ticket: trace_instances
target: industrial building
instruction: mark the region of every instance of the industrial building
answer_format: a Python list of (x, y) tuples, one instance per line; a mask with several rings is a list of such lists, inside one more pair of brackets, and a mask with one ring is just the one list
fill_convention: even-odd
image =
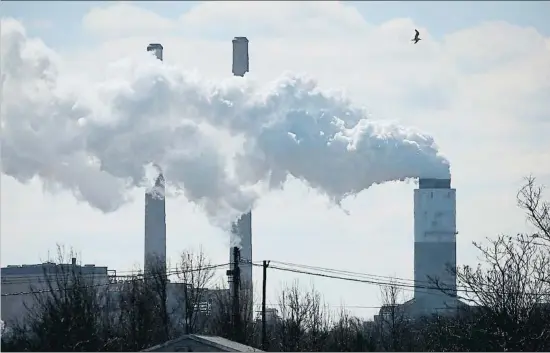
[[(456, 279), (454, 273), (456, 267), (456, 190), (451, 187), (451, 179), (420, 178), (418, 188), (414, 190), (414, 299), (403, 304), (401, 309), (413, 316), (445, 311), (456, 307)], [(156, 187), (161, 190), (162, 199), (146, 194), (145, 258), (154, 256), (166, 260), (166, 234), (164, 188), (164, 180), (162, 173), (157, 180)], [(248, 212), (240, 216), (231, 227), (232, 235), (240, 239), (241, 261), (239, 265), (241, 272), (241, 289), (253, 293), (252, 238), (252, 213)], [(244, 77), (249, 70), (249, 40), (245, 37), (235, 37), (233, 41), (232, 72), (234, 76)], [(163, 57), (163, 48), (161, 44), (150, 44), (146, 49), (154, 54), (160, 61)], [(234, 262), (232, 249), (230, 247), (230, 263)], [(252, 299), (252, 294), (245, 297)], [(229, 289), (232, 290), (232, 282)], [(253, 307), (251, 302), (249, 308)]]
[(42, 295), (36, 292), (43, 291), (46, 295), (50, 290), (50, 284), (52, 289), (56, 291), (58, 281), (71, 281), (74, 273), (90, 282), (90, 284), (101, 286), (102, 285), (108, 286), (109, 280), (109, 272), (107, 267), (97, 266), (90, 264), (82, 266), (76, 263), (76, 258), (73, 258), (71, 264), (57, 264), (50, 262), (40, 264), (18, 265), (11, 265), (1, 268), (1, 291), (2, 295), (1, 304), (1, 318), (8, 327), (16, 321), (24, 318), (27, 312), (27, 308), (32, 308), (35, 302), (36, 295)]

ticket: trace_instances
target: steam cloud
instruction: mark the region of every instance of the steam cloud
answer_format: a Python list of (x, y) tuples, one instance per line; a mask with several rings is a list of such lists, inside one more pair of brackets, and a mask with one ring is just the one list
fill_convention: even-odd
[(111, 64), (103, 78), (76, 80), (64, 67), (60, 58), (39, 40), (27, 37), (24, 29), (16, 20), (2, 20), (1, 66), (3, 94), (1, 119), (2, 135), (2, 171), (23, 183), (38, 176), (49, 190), (68, 189), (78, 198), (105, 212), (113, 212), (129, 200), (128, 192), (136, 186), (146, 186), (146, 169), (154, 163), (164, 171), (168, 190), (183, 192), (189, 200), (201, 206), (214, 224), (225, 224), (250, 208), (262, 193), (282, 187), (289, 175), (300, 179), (338, 203), (348, 195), (353, 195), (377, 183), (421, 177), (449, 177), (449, 162), (439, 153), (432, 137), (404, 127), (369, 120), (364, 110), (354, 107), (346, 99), (321, 91), (313, 79), (287, 74), (267, 87), (258, 87), (246, 79), (230, 77), (222, 82), (208, 82), (143, 52)]

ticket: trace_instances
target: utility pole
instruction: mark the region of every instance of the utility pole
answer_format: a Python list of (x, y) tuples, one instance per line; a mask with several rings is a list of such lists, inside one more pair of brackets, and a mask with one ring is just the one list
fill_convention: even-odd
[(233, 262), (231, 265), (232, 269), (227, 271), (227, 273), (232, 279), (232, 289), (233, 289), (231, 294), (232, 298), (232, 309), (234, 337), (238, 341), (240, 340), (237, 338), (241, 336), (239, 334), (240, 330), (240, 306), (239, 302), (240, 290), (240, 269), (239, 265), (240, 261), (240, 251), (238, 247), (233, 247)]
[(269, 265), (269, 261), (264, 260), (263, 263), (263, 272), (262, 295), (262, 350), (267, 351), (267, 342), (266, 321), (266, 293), (267, 273), (267, 269)]

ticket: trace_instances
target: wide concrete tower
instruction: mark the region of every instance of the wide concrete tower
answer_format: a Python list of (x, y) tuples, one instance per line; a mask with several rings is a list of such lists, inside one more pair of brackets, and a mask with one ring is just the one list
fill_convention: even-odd
[[(251, 316), (253, 312), (252, 299), (253, 293), (253, 287), (252, 264), (246, 262), (252, 262), (252, 213), (248, 212), (240, 217), (232, 226), (232, 232), (235, 236), (240, 238), (241, 254), (241, 260), (244, 261), (240, 264), (241, 274), (241, 290), (246, 291), (247, 305)], [(236, 76), (244, 77), (245, 73), (249, 72), (248, 38), (244, 37), (235, 37), (232, 42), (233, 44), (233, 50), (232, 73)], [(232, 249), (230, 247), (230, 263), (234, 262)], [(232, 293), (232, 284), (230, 281), (230, 288)]]
[(420, 287), (435, 287), (430, 279), (437, 279), (440, 285), (445, 287), (452, 294), (456, 294), (456, 277), (452, 271), (456, 269), (456, 190), (451, 188), (451, 179), (419, 179), (419, 188), (414, 190), (414, 277), (416, 286), (414, 293), (415, 310), (426, 313), (441, 312), (448, 307), (456, 307), (456, 300), (444, 294), (439, 289), (429, 289)]
[[(151, 272), (155, 267), (155, 274), (162, 273), (166, 274), (166, 221), (165, 198), (165, 180), (162, 172), (160, 172), (153, 187), (146, 191), (145, 196), (145, 226), (144, 265), (144, 270), (146, 274)], [(153, 52), (159, 60), (163, 61), (163, 45), (156, 43), (147, 45), (147, 52)]]

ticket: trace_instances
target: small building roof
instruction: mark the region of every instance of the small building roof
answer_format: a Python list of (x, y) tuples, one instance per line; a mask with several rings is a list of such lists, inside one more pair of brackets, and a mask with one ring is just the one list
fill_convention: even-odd
[(200, 345), (207, 346), (216, 349), (213, 351), (226, 352), (262, 352), (262, 351), (253, 347), (238, 343), (219, 336), (212, 336), (189, 334), (190, 335), (185, 335), (176, 339), (168, 341), (162, 344), (154, 346), (144, 350), (144, 352), (151, 352), (174, 351), (177, 346), (180, 345), (185, 346), (185, 341), (194, 341)]

